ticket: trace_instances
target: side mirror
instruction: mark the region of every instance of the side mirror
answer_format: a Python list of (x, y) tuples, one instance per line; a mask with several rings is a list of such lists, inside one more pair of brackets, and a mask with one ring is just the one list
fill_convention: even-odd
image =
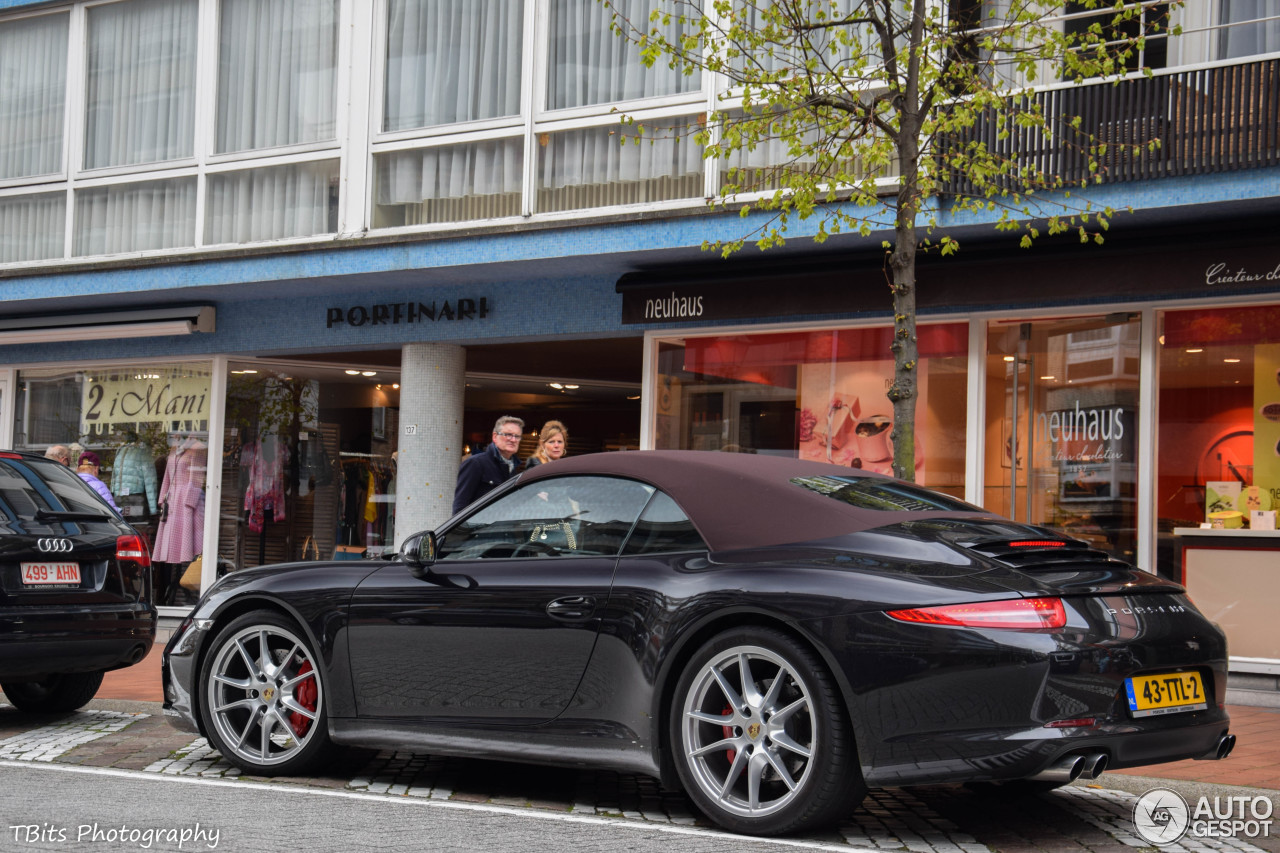
[(437, 544), (434, 531), (425, 531), (410, 536), (402, 543), (399, 555), (400, 559), (409, 567), (411, 573), (418, 577), (425, 575), (430, 569), (436, 560)]

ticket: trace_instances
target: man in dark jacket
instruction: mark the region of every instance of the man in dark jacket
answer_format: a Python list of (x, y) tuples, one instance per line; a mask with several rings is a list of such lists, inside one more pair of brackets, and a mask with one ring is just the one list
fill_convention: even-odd
[(502, 416), (497, 420), (493, 432), (493, 442), (482, 452), (473, 454), (463, 461), (458, 474), (452, 512), (457, 512), (511, 477), (520, 466), (521, 461), (516, 456), (522, 436), (524, 423), (522, 419), (510, 416)]

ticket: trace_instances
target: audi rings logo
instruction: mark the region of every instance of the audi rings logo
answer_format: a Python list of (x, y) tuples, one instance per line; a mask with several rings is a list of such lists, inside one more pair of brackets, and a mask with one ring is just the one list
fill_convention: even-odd
[(36, 541), (36, 549), (43, 553), (68, 553), (72, 551), (74, 546), (72, 540), (65, 538), (41, 538)]

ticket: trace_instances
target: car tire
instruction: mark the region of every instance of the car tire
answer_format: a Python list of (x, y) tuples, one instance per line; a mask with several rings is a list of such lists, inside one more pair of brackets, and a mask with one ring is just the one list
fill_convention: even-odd
[(243, 614), (219, 630), (202, 662), (199, 679), (200, 715), (211, 744), (229, 761), (245, 771), (261, 776), (298, 775), (315, 766), (333, 749), (328, 734), (324, 684), (316, 654), (296, 624), (277, 611), (261, 610)]
[(104, 672), (59, 674), (49, 675), (38, 681), (6, 682), (0, 685), (10, 702), (21, 711), (29, 713), (54, 713), (75, 711), (87, 704), (94, 696), (102, 683)]
[(774, 835), (795, 832), (830, 823), (850, 813), (866, 794), (850, 724), (834, 681), (814, 652), (782, 631), (759, 627), (734, 629), (715, 636), (695, 653), (681, 673), (672, 701), (669, 735), (678, 774), (689, 797), (711, 820), (730, 831), (756, 835)]

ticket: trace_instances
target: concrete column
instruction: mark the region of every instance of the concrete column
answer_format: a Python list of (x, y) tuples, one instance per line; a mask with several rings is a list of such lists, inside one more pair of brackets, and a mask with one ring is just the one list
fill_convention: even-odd
[(436, 528), (451, 515), (453, 496), (462, 450), (465, 377), (465, 348), (456, 345), (429, 343), (406, 344), (402, 350), (400, 386), (400, 428), (396, 482), (395, 544), (397, 548), (406, 537), (422, 530)]

